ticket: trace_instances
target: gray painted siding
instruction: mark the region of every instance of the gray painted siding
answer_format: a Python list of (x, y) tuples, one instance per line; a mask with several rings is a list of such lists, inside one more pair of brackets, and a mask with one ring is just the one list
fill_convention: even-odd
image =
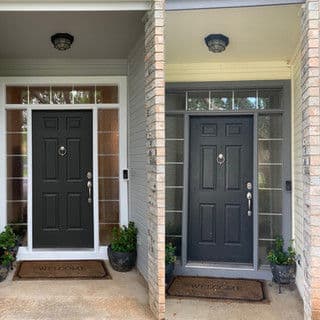
[(142, 38), (137, 43), (128, 58), (128, 135), (129, 133), (128, 144), (129, 148), (128, 153), (129, 168), (130, 172), (129, 189), (129, 219), (135, 222), (138, 228), (138, 252), (137, 267), (146, 280), (147, 278), (148, 249), (147, 218), (148, 201), (147, 186), (147, 178), (146, 167), (147, 163), (146, 154), (146, 123), (144, 107), (144, 39)]

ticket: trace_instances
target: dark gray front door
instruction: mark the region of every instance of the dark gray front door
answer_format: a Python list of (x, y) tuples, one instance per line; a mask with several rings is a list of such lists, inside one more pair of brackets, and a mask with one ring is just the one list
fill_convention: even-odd
[(33, 141), (32, 145), (33, 159), (33, 248), (93, 248), (93, 208), (92, 201), (88, 200), (89, 194), (87, 185), (88, 181), (87, 173), (92, 171), (92, 111), (33, 111), (32, 129)]
[(253, 214), (248, 213), (248, 201), (246, 196), (248, 192), (247, 183), (252, 182), (253, 176), (253, 120), (251, 116), (219, 116), (215, 117), (191, 117), (190, 123), (189, 196), (188, 260), (226, 262), (238, 262), (245, 263), (252, 262), (253, 249)]

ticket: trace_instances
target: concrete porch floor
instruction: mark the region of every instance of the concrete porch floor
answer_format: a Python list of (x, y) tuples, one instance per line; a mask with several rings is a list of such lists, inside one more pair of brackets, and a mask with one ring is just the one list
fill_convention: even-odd
[[(4, 282), (0, 283), (0, 319), (11, 320), (116, 320), (153, 320), (148, 305), (147, 290), (143, 279), (134, 271), (127, 273), (117, 273), (108, 265), (113, 280), (81, 280), (21, 281), (11, 281), (13, 271)], [(166, 302), (166, 320), (172, 320), (258, 320), (303, 320), (303, 306), (297, 291), (291, 291), (284, 289), (282, 294), (278, 295), (276, 285), (267, 284), (270, 303), (262, 304), (256, 304), (189, 299), (179, 299), (169, 298)]]

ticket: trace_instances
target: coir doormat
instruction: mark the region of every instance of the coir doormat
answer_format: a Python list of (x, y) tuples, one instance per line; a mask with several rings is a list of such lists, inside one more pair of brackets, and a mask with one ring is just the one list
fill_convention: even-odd
[(16, 271), (13, 280), (38, 280), (61, 279), (111, 279), (110, 273), (108, 271), (103, 260), (65, 260), (63, 261), (23, 261), (18, 263)]
[(255, 302), (261, 302), (265, 300), (264, 284), (260, 281), (254, 280), (217, 278), (199, 277), (186, 277), (178, 276), (173, 279), (167, 290), (167, 294), (170, 296), (180, 297), (201, 298), (220, 299)]

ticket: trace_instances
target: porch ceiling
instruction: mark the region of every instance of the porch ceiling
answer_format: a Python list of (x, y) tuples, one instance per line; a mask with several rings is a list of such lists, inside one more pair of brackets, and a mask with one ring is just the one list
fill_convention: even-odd
[[(286, 6), (254, 7), (250, 8), (238, 8), (183, 11), (173, 11), (167, 13), (166, 36), (166, 58), (168, 64), (209, 63), (263, 61), (269, 61), (290, 60), (298, 44), (300, 23), (300, 5), (288, 5)], [(213, 54), (209, 52), (204, 42), (204, 37), (211, 33), (222, 33), (230, 38), (230, 43), (225, 52), (218, 54)]]
[[(142, 20), (143, 12), (136, 12), (24, 12), (4, 12), (0, 13), (0, 59), (45, 59), (49, 58), (54, 59), (65, 58), (84, 59), (120, 59), (127, 58), (128, 54), (141, 34), (143, 34), (143, 25)], [(74, 35), (75, 41), (70, 51), (60, 52), (54, 49), (50, 41), (50, 36), (58, 32), (67, 32)]]

